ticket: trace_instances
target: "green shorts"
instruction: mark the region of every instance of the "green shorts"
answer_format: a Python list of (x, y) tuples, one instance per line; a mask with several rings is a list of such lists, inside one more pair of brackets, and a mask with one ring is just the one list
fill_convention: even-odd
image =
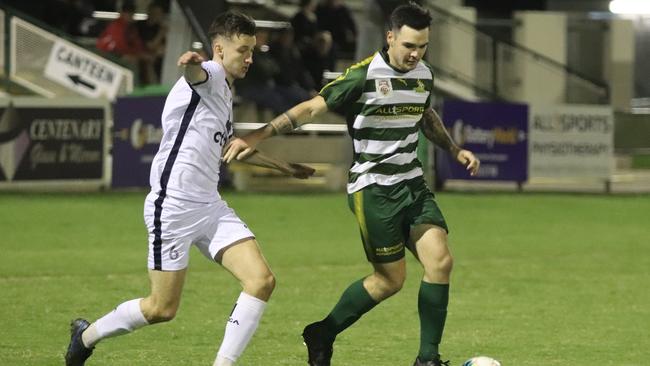
[(409, 246), (410, 227), (421, 224), (430, 224), (438, 226), (448, 231), (448, 227), (442, 214), (434, 199), (434, 195), (428, 188), (423, 178), (420, 177), (388, 186), (382, 186), (374, 184), (348, 195), (348, 201), (350, 208), (357, 218), (366, 255), (369, 261), (373, 263), (388, 263), (396, 261), (405, 256), (405, 246)]

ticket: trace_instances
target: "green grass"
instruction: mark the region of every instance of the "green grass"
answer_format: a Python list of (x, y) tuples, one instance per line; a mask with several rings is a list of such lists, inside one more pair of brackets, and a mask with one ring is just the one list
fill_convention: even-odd
[(650, 155), (645, 154), (647, 155), (633, 155), (632, 158), (632, 168), (635, 169), (650, 169)]
[[(450, 243), (456, 259), (449, 312), (442, 351), (456, 366), (471, 355), (486, 354), (500, 359), (504, 366), (596, 365), (647, 366), (650, 355), (650, 196), (613, 196), (530, 194), (441, 194), (438, 199), (451, 227)], [(95, 319), (125, 300), (146, 295), (148, 287), (146, 272), (146, 236), (142, 216), (144, 193), (64, 194), (4, 194), (0, 195), (0, 365), (60, 365), (68, 340), (68, 321), (77, 315)], [(279, 282), (257, 333), (241, 359), (240, 366), (305, 365), (306, 353), (299, 336), (303, 326), (326, 315), (347, 284), (369, 273), (355, 224), (343, 194), (286, 195), (239, 194), (228, 192), (223, 195), (255, 232)], [(100, 342), (88, 365), (210, 365), (222, 336), (223, 327), (240, 287), (230, 275), (194, 250), (180, 312), (173, 322), (142, 329), (133, 334)], [(343, 366), (382, 366), (411, 365), (417, 352), (419, 332), (416, 295), (421, 271), (415, 260), (408, 258), (408, 279), (402, 292), (383, 303), (338, 337), (333, 364)]]

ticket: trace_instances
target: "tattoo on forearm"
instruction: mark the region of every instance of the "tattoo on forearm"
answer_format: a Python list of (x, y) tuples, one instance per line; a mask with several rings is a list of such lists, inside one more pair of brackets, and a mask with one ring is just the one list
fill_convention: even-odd
[(421, 128), (425, 136), (439, 147), (456, 154), (460, 149), (454, 142), (438, 116), (434, 111), (429, 109), (425, 112)]
[(292, 116), (289, 112), (290, 111), (288, 111), (284, 113), (284, 114), (291, 124), (292, 128), (294, 129), (298, 127), (298, 124), (296, 120)]
[(289, 132), (298, 127), (298, 124), (296, 120), (292, 118), (290, 114), (286, 112), (272, 120), (269, 124), (273, 130), (273, 135), (276, 135), (284, 133)]

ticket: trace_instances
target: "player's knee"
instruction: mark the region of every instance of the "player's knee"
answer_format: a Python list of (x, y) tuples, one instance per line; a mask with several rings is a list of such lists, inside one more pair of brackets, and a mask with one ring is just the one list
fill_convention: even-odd
[(145, 316), (149, 324), (165, 322), (171, 321), (175, 318), (178, 308), (174, 306), (162, 306), (158, 305), (160, 306), (155, 306), (148, 311)]
[(378, 276), (380, 286), (381, 286), (383, 294), (387, 297), (391, 296), (395, 294), (401, 290), (405, 281), (406, 275), (396, 274), (389, 276)]
[(453, 268), (453, 261), (454, 263), (453, 257), (448, 252), (447, 254), (441, 257), (438, 262), (439, 271), (446, 274), (450, 274)]
[(443, 255), (435, 258), (431, 261), (432, 265), (430, 268), (425, 268), (425, 272), (433, 275), (447, 277), (450, 275), (453, 268), (453, 257), (448, 253)]
[(242, 283), (245, 291), (255, 296), (263, 299), (269, 297), (273, 291), (275, 287), (276, 282), (275, 277), (271, 272), (267, 274), (246, 280)]

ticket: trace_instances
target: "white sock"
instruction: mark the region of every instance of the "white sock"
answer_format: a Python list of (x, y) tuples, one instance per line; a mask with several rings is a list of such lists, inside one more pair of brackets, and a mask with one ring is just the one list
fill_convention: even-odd
[(231, 366), (235, 364), (234, 361), (231, 360), (220, 355), (218, 355), (213, 365), (214, 366)]
[(239, 297), (231, 314), (225, 329), (225, 334), (213, 366), (222, 366), (233, 365), (242, 353), (255, 332), (267, 303), (243, 292), (242, 292)]
[(94, 322), (82, 335), (82, 341), (86, 347), (91, 348), (102, 339), (117, 336), (131, 332), (148, 324), (148, 323), (141, 311), (140, 306), (141, 299), (135, 299), (123, 303), (118, 306), (111, 312)]

